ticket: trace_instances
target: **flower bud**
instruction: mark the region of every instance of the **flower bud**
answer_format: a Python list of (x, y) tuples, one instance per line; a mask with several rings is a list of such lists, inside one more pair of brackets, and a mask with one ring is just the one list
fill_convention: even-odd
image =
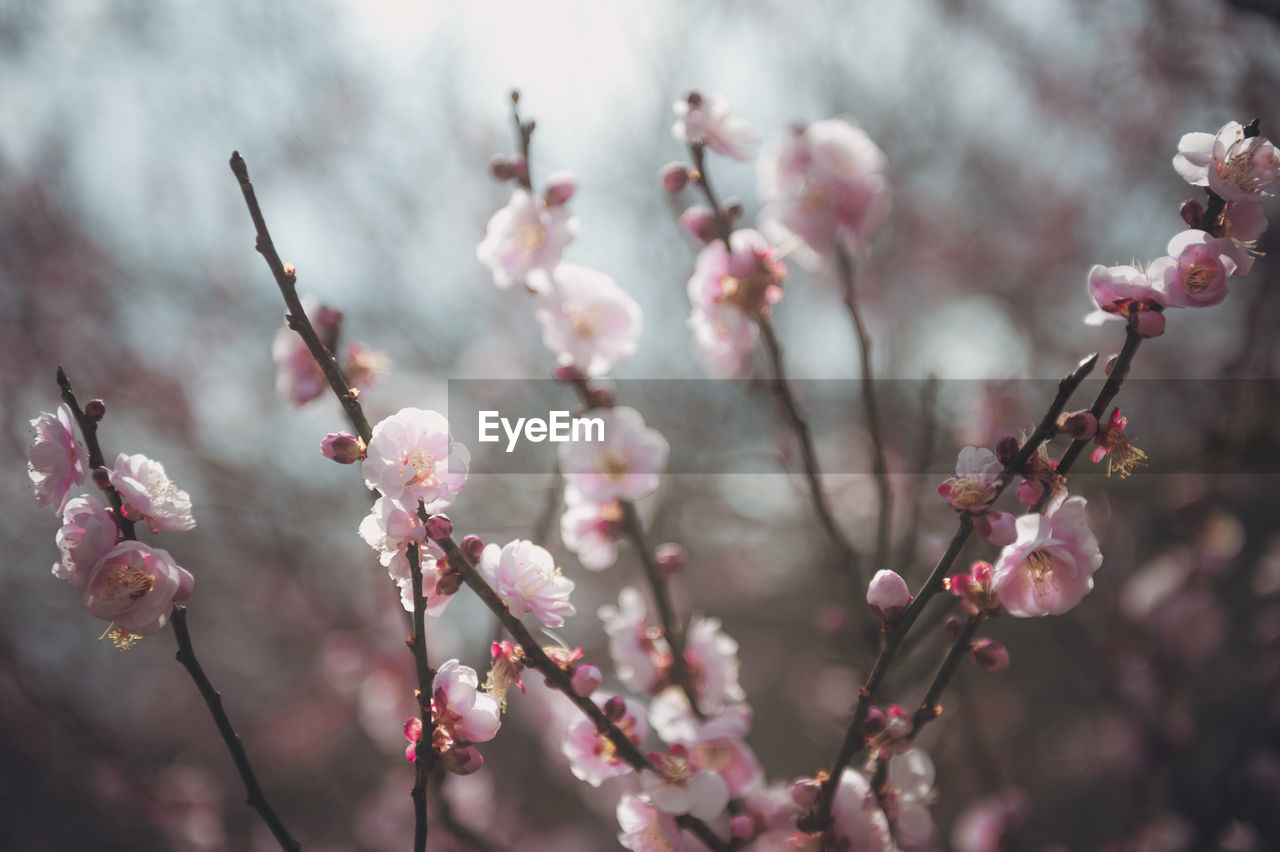
[(874, 575), (869, 585), (867, 596), (867, 602), (873, 613), (883, 620), (889, 621), (897, 619), (903, 614), (913, 598), (906, 583), (900, 575), (890, 569), (882, 569)]
[(585, 664), (574, 669), (571, 679), (571, 684), (575, 693), (583, 697), (588, 697), (598, 689), (602, 682), (602, 673), (595, 665)]
[(442, 597), (447, 597), (456, 593), (460, 588), (463, 583), (463, 578), (460, 572), (451, 569), (442, 573), (437, 580), (435, 592), (435, 596)]
[(566, 383), (576, 382), (584, 379), (585, 375), (578, 367), (571, 365), (561, 365), (556, 368), (553, 375), (554, 379), (559, 382)]
[(1010, 666), (1010, 657), (1007, 648), (1000, 643), (990, 639), (978, 639), (971, 644), (970, 649), (973, 658), (976, 664), (988, 673), (995, 673), (1003, 671)]
[(882, 710), (872, 707), (868, 711), (862, 727), (863, 733), (866, 737), (871, 737), (876, 735), (883, 731), (886, 723), (886, 718), (885, 714)]
[(1059, 420), (1058, 428), (1065, 434), (1076, 440), (1089, 440), (1096, 434), (1098, 426), (1097, 418), (1088, 410), (1086, 409), (1063, 415)]
[(682, 571), (686, 565), (687, 555), (683, 547), (677, 543), (668, 542), (658, 545), (654, 551), (654, 561), (657, 574), (660, 579), (669, 579)]
[(93, 470), (92, 474), (92, 478), (96, 486), (101, 490), (105, 491), (112, 487), (110, 480), (110, 471), (104, 467), (98, 467)]
[(615, 402), (615, 396), (613, 388), (609, 387), (593, 388), (590, 396), (593, 409), (604, 408), (612, 408)]
[(753, 818), (747, 814), (737, 814), (730, 820), (730, 836), (736, 840), (749, 841), (755, 837), (755, 823)]
[(791, 790), (792, 799), (803, 811), (812, 807), (816, 801), (821, 790), (821, 785), (816, 778), (801, 778), (794, 783)]
[(695, 90), (690, 90), (686, 95), (685, 99), (689, 106), (696, 109), (702, 104), (703, 98), (699, 91)]
[(437, 514), (430, 517), (425, 524), (425, 531), (429, 539), (436, 541), (449, 537), (452, 533), (453, 527), (451, 520), (445, 514)]
[(997, 457), (1001, 464), (1007, 466), (1016, 456), (1020, 448), (1020, 443), (1017, 438), (1011, 435), (1005, 435), (997, 442), (995, 450)]
[(625, 700), (620, 696), (612, 696), (605, 704), (603, 708), (604, 715), (612, 722), (616, 723), (625, 718), (627, 710)]
[(728, 219), (732, 222), (736, 221), (742, 217), (744, 210), (741, 201), (735, 198), (730, 198), (725, 201), (724, 206), (724, 212)]
[(441, 756), (441, 761), (450, 772), (461, 775), (469, 775), (480, 769), (483, 764), (483, 757), (475, 746), (470, 745), (466, 746), (456, 746), (445, 751)]
[(489, 172), (491, 177), (496, 180), (503, 182), (511, 180), (515, 175), (512, 161), (503, 155), (494, 155), (491, 159), (489, 165)]
[(888, 734), (895, 738), (901, 738), (910, 735), (913, 727), (911, 716), (899, 705), (893, 704), (887, 709), (885, 729)]
[(358, 437), (346, 432), (339, 432), (327, 434), (322, 441), (321, 448), (322, 455), (341, 464), (351, 464), (366, 458), (366, 447), (364, 441)]
[(1017, 539), (1016, 521), (1015, 517), (1009, 513), (994, 511), (989, 511), (974, 518), (973, 523), (975, 532), (988, 543), (994, 546), (1003, 547), (1011, 544)]
[(460, 541), (460, 547), (463, 553), (473, 564), (478, 563), (484, 548), (484, 543), (478, 536), (472, 535), (467, 535)]
[(1045, 492), (1045, 486), (1042, 481), (1031, 479), (1024, 479), (1018, 487), (1016, 492), (1019, 500), (1024, 504), (1029, 506), (1033, 506), (1037, 504), (1043, 496)]
[(569, 171), (558, 171), (548, 177), (547, 185), (544, 191), (544, 203), (547, 208), (553, 208), (567, 203), (572, 197), (576, 189), (576, 177)]
[(671, 194), (679, 193), (688, 184), (688, 165), (676, 162), (672, 162), (663, 167), (659, 173), (660, 184), (665, 191)]
[(1201, 229), (1201, 223), (1204, 213), (1204, 208), (1197, 199), (1188, 199), (1182, 203), (1179, 213), (1182, 219), (1190, 228)]
[(1139, 335), (1145, 338), (1157, 337), (1164, 333), (1167, 321), (1163, 313), (1158, 311), (1140, 311), (1130, 318), (1130, 325), (1137, 331)]
[(717, 239), (718, 227), (714, 212), (708, 207), (701, 205), (692, 205), (681, 215), (680, 220), (692, 236), (700, 243), (709, 243)]
[(84, 415), (90, 422), (97, 423), (104, 418), (106, 411), (105, 403), (100, 399), (91, 399), (85, 405), (83, 411)]

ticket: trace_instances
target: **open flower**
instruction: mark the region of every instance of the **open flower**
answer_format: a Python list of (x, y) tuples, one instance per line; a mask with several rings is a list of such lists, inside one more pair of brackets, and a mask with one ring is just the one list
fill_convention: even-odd
[(124, 501), (123, 515), (131, 521), (144, 521), (152, 532), (163, 530), (188, 530), (196, 526), (191, 510), (191, 501), (187, 492), (179, 488), (168, 478), (161, 463), (150, 459), (141, 454), (129, 455), (120, 453), (110, 474), (110, 481)]
[(700, 709), (707, 713), (715, 714), (724, 709), (727, 704), (745, 701), (746, 695), (739, 682), (740, 662), (738, 656), (739, 645), (736, 640), (723, 632), (720, 619), (695, 615), (691, 621), (686, 636), (684, 656), (689, 665)]
[(695, 263), (695, 270), (687, 284), (688, 295), (693, 307), (706, 311), (720, 305), (732, 305), (748, 316), (768, 314), (771, 306), (781, 300), (783, 293), (781, 285), (787, 273), (786, 267), (776, 258), (776, 250), (758, 231), (740, 228), (730, 236), (730, 249), (720, 240), (708, 243), (700, 252)]
[[(327, 379), (300, 335), (285, 322), (278, 327), (271, 346), (272, 357), (276, 370), (276, 390), (295, 407), (300, 407), (324, 394), (328, 388)], [(343, 320), (343, 312), (323, 306), (312, 296), (308, 295), (301, 298), (303, 310), (321, 342), (330, 350), (334, 350)]]
[(611, 277), (590, 268), (569, 264), (560, 264), (548, 276), (534, 276), (530, 279), (541, 281), (536, 316), (542, 328), (544, 344), (556, 355), (561, 366), (573, 366), (590, 376), (601, 376), (634, 353), (642, 327), (642, 313), (640, 307)]
[[(479, 681), (476, 671), (451, 658), (440, 666), (432, 683), (431, 711), (435, 730), (431, 746), (448, 769), (458, 774), (469, 774), (480, 768), (484, 759), (471, 744), (492, 740), (501, 724), (501, 716), (498, 701), (477, 689)], [(411, 761), (416, 760), (416, 752), (422, 733), (421, 719), (413, 718), (405, 722), (405, 734), (411, 744), (406, 750), (406, 757)]]
[(56, 534), (56, 543), (61, 555), (60, 562), (53, 564), (52, 574), (77, 589), (84, 590), (88, 584), (92, 569), (96, 562), (116, 544), (117, 528), (114, 521), (98, 499), (91, 495), (82, 495), (68, 501), (63, 511), (63, 525)]
[(737, 160), (749, 160), (759, 135), (746, 121), (731, 111), (728, 100), (721, 94), (703, 95), (695, 91), (673, 104), (673, 109), (677, 118), (671, 131), (678, 141), (686, 144), (701, 139), (709, 149)]
[(492, 271), (495, 283), (501, 288), (506, 288), (517, 282), (523, 282), (528, 274), (535, 270), (551, 271), (560, 261), (563, 251), (578, 233), (578, 220), (572, 216), (566, 206), (558, 205), (550, 209), (523, 188), (516, 188), (507, 206), (497, 211), (489, 221), (485, 238), (477, 247), (477, 258)]
[(584, 498), (599, 502), (611, 500), (637, 500), (656, 492), (669, 452), (668, 442), (659, 432), (646, 426), (642, 417), (634, 408), (620, 406), (609, 409), (593, 409), (582, 416), (589, 418), (598, 418), (603, 421), (603, 441), (562, 442), (559, 449), (559, 460), (567, 482), (578, 489)]
[(740, 377), (748, 370), (758, 333), (757, 325), (742, 311), (733, 304), (722, 304), (704, 309), (695, 307), (686, 323), (692, 333), (692, 348), (709, 373), (722, 378)]
[(1190, 229), (1181, 232), (1171, 239), (1167, 247), (1168, 255), (1152, 261), (1147, 271), (1152, 286), (1164, 291), (1167, 305), (1175, 307), (1206, 307), (1221, 303), (1229, 291), (1228, 278), (1237, 272), (1237, 265), (1233, 257), (1238, 248), (1228, 239), (1213, 237), (1203, 231)]
[(954, 510), (981, 513), (987, 509), (996, 496), (996, 485), (1003, 466), (994, 452), (985, 448), (966, 446), (958, 455), (955, 476), (947, 480), (938, 487), (938, 493)]
[(866, 778), (860, 773), (852, 769), (845, 769), (836, 792), (832, 808), (832, 820), (830, 831), (836, 842), (836, 847), (869, 852), (889, 852), (894, 846), (888, 820), (880, 808), (875, 794)]
[(464, 446), (450, 439), (448, 421), (438, 412), (413, 408), (405, 408), (381, 421), (373, 428), (362, 470), (366, 485), (388, 497), (410, 504), (423, 501), (428, 512), (440, 512), (452, 502), (465, 484), (470, 455)]
[(518, 618), (531, 611), (546, 627), (556, 628), (563, 625), (565, 617), (573, 615), (576, 610), (568, 600), (575, 584), (563, 576), (550, 553), (543, 548), (527, 540), (515, 540), (500, 548), (495, 544), (486, 545), (477, 568), (493, 584), (494, 590), (509, 606), (512, 614)]
[(1092, 576), (1104, 561), (1096, 538), (1088, 526), (1085, 499), (1077, 496), (1067, 499), (1048, 515), (1030, 513), (1017, 520), (1018, 538), (1013, 544), (1005, 547), (993, 569), (992, 588), (1009, 614), (1021, 617), (1061, 614), (1076, 606), (1093, 586)]
[(1128, 265), (1105, 266), (1093, 265), (1087, 274), (1087, 292), (1097, 310), (1084, 318), (1087, 325), (1099, 325), (1107, 319), (1123, 319), (1137, 324), (1147, 313), (1156, 313), (1169, 303), (1161, 282), (1155, 281), (1138, 268)]
[(1138, 467), (1146, 462), (1147, 456), (1145, 452), (1133, 445), (1125, 430), (1127, 419), (1121, 414), (1121, 410), (1117, 407), (1113, 411), (1107, 424), (1100, 425), (1094, 438), (1096, 446), (1091, 455), (1091, 460), (1096, 464), (1106, 459), (1108, 476), (1114, 471), (1122, 478), (1126, 478)]
[(600, 571), (613, 565), (617, 558), (619, 540), (623, 533), (623, 510), (619, 501), (613, 500), (598, 503), (586, 500), (575, 488), (566, 488), (564, 499), (565, 507), (560, 522), (561, 538), (565, 546), (576, 554), (585, 568), (594, 571)]
[(631, 793), (624, 793), (617, 806), (616, 813), (620, 831), (618, 838), (621, 845), (632, 852), (677, 852), (684, 849), (682, 833), (674, 817), (659, 810), (647, 799)]
[[(598, 787), (609, 778), (630, 773), (634, 769), (618, 753), (613, 742), (597, 730), (594, 723), (588, 716), (574, 718), (567, 729), (561, 750), (568, 760), (574, 776), (594, 787)], [(615, 725), (633, 743), (638, 745), (649, 734), (643, 706), (631, 699), (614, 698), (612, 705), (608, 694), (598, 692), (591, 699), (608, 712), (608, 707), (616, 706), (619, 712), (611, 716)]]
[(645, 693), (655, 690), (662, 681), (671, 663), (671, 650), (659, 627), (648, 625), (647, 610), (642, 594), (633, 587), (625, 587), (620, 591), (618, 606), (605, 605), (599, 608), (598, 613), (609, 641), (609, 650), (619, 681), (636, 692)]
[(1243, 126), (1233, 121), (1227, 123), (1215, 134), (1200, 132), (1186, 134), (1181, 139), (1173, 163), (1175, 171), (1192, 185), (1206, 187), (1228, 201), (1254, 200), (1271, 195), (1266, 190), (1280, 181), (1280, 154), (1273, 143), (1259, 136), (1245, 137)]
[(36, 436), (27, 453), (29, 476), (35, 487), (37, 504), (51, 507), (57, 515), (62, 513), (73, 485), (81, 485), (86, 481), (88, 473), (88, 455), (76, 436), (73, 416), (69, 407), (64, 403), (59, 405), (56, 415), (42, 411), (39, 417), (29, 421)]
[(113, 622), (120, 629), (135, 636), (144, 636), (156, 633), (167, 624), (175, 600), (186, 600), (193, 592), (194, 578), (190, 573), (178, 566), (167, 551), (134, 541), (122, 541), (101, 557), (95, 565), (85, 590), (85, 607), (96, 617)]
[(714, 771), (700, 767), (695, 758), (684, 745), (672, 745), (667, 753), (650, 753), (650, 761), (657, 767), (657, 771), (646, 769), (640, 773), (641, 785), (655, 807), (665, 813), (675, 816), (689, 814), (703, 820), (716, 818), (727, 806), (730, 795), (728, 786), (724, 779)]

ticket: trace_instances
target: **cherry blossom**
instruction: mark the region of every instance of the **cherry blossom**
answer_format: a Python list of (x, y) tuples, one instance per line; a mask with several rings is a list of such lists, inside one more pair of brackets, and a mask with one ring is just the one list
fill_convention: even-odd
[(544, 345), (557, 355), (558, 364), (576, 367), (588, 376), (601, 376), (633, 354), (642, 329), (642, 313), (640, 307), (611, 277), (589, 268), (570, 264), (559, 264), (550, 275), (531, 275), (529, 280), (541, 282), (535, 288), (541, 293), (535, 314), (542, 329)]
[(689, 298), (694, 307), (706, 312), (719, 305), (732, 305), (748, 315), (767, 315), (772, 305), (780, 301), (783, 295), (781, 284), (787, 273), (785, 267), (776, 257), (776, 250), (761, 233), (751, 229), (740, 229), (732, 233), (728, 247), (720, 240), (709, 243), (699, 252), (693, 273), (686, 286)]
[(191, 512), (191, 501), (187, 492), (177, 487), (168, 477), (161, 463), (150, 459), (142, 454), (127, 455), (121, 452), (108, 478), (124, 502), (123, 513), (126, 518), (135, 521), (143, 520), (152, 532), (163, 530), (185, 531), (194, 527), (196, 523)]
[(623, 793), (616, 810), (620, 831), (618, 839), (622, 846), (632, 852), (679, 852), (685, 848), (682, 835), (674, 817), (660, 811), (645, 798), (631, 793)]
[(550, 552), (527, 540), (514, 540), (500, 548), (495, 543), (485, 546), (477, 568), (492, 583), (494, 590), (510, 608), (512, 615), (518, 618), (531, 611), (546, 627), (556, 628), (563, 625), (566, 616), (572, 616), (576, 611), (568, 599), (575, 584), (563, 576)]
[(584, 567), (592, 571), (600, 571), (613, 565), (617, 560), (618, 543), (623, 533), (623, 509), (619, 501), (611, 500), (600, 503), (586, 500), (576, 488), (566, 486), (564, 498), (565, 506), (560, 522), (561, 538), (565, 546), (576, 554)]
[(1230, 253), (1237, 266), (1235, 274), (1242, 276), (1248, 274), (1252, 268), (1257, 251), (1257, 241), (1269, 226), (1260, 202), (1239, 201), (1226, 203), (1222, 219), (1222, 236), (1230, 240), (1233, 247)]
[(52, 574), (77, 589), (84, 590), (88, 584), (93, 565), (116, 544), (117, 532), (116, 524), (100, 501), (92, 495), (81, 495), (66, 502), (62, 515), (63, 524), (56, 535), (56, 543), (61, 555), (61, 560), (53, 565)]
[(675, 816), (689, 814), (700, 819), (707, 820), (717, 817), (727, 806), (730, 796), (728, 785), (716, 772), (701, 768), (685, 746), (676, 744), (666, 753), (650, 753), (649, 758), (658, 770), (645, 769), (640, 772), (641, 786), (655, 807), (665, 813)]
[(603, 441), (578, 441), (562, 443), (559, 448), (559, 461), (567, 483), (577, 488), (585, 499), (601, 502), (612, 500), (639, 500), (655, 492), (660, 482), (660, 473), (666, 464), (669, 451), (668, 441), (658, 432), (646, 426), (642, 417), (634, 408), (620, 406), (607, 409), (592, 409), (582, 416), (589, 418), (598, 418), (603, 421)]
[(876, 616), (884, 620), (893, 620), (899, 618), (906, 610), (913, 598), (905, 581), (900, 575), (889, 569), (881, 569), (873, 577), (869, 585), (866, 599), (869, 607)]
[(1094, 438), (1096, 446), (1091, 455), (1091, 459), (1095, 464), (1107, 459), (1108, 476), (1113, 470), (1122, 478), (1126, 478), (1138, 467), (1144, 464), (1147, 458), (1146, 453), (1133, 445), (1125, 430), (1127, 420), (1117, 406), (1113, 411), (1108, 422), (1099, 426)]
[(1228, 278), (1237, 272), (1237, 264), (1233, 257), (1238, 248), (1229, 240), (1213, 237), (1203, 231), (1190, 229), (1177, 234), (1167, 245), (1168, 256), (1153, 260), (1146, 273), (1153, 286), (1163, 290), (1168, 305), (1176, 307), (1205, 307), (1217, 304), (1224, 300), (1229, 290)]
[(1154, 281), (1146, 274), (1134, 266), (1124, 265), (1111, 266), (1093, 265), (1087, 274), (1087, 292), (1097, 310), (1083, 318), (1086, 324), (1099, 325), (1109, 319), (1124, 319), (1137, 324), (1146, 314), (1158, 311), (1169, 304), (1166, 292), (1160, 281)]
[(749, 368), (758, 333), (758, 329), (752, 320), (733, 304), (721, 304), (708, 309), (694, 308), (686, 324), (692, 332), (692, 348), (705, 367), (712, 375), (722, 378), (733, 378), (742, 376)]
[(993, 569), (992, 587), (1006, 610), (1014, 616), (1025, 617), (1064, 613), (1074, 607), (1093, 587), (1092, 575), (1100, 566), (1103, 560), (1096, 538), (1088, 526), (1085, 499), (1077, 496), (1065, 500), (1053, 511), (1045, 515), (1030, 513), (1017, 520), (1018, 539), (1003, 550)]
[(720, 619), (695, 615), (691, 621), (685, 639), (685, 657), (692, 671), (699, 707), (703, 712), (713, 714), (720, 712), (727, 704), (744, 701), (746, 696), (739, 682), (740, 662), (738, 656), (738, 643), (722, 631)]
[(650, 702), (648, 720), (652, 729), (665, 742), (692, 745), (702, 741), (724, 737), (740, 739), (746, 737), (750, 730), (753, 712), (749, 704), (743, 703), (731, 704), (711, 715), (694, 715), (684, 691), (680, 687), (671, 685), (659, 692)]
[(619, 681), (634, 691), (647, 694), (657, 686), (671, 662), (671, 652), (660, 628), (648, 625), (646, 604), (640, 592), (632, 587), (625, 587), (620, 591), (618, 606), (604, 605), (597, 612), (609, 641), (609, 650)]
[(894, 829), (894, 838), (902, 850), (936, 849), (938, 831), (927, 806), (932, 800), (936, 774), (933, 762), (925, 752), (918, 748), (910, 748), (902, 752), (891, 756), (888, 761), (886, 784), (881, 800)]
[[(327, 379), (300, 335), (290, 328), (286, 320), (277, 330), (272, 343), (272, 357), (276, 370), (276, 390), (295, 407), (300, 407), (324, 394), (328, 389)], [(342, 312), (323, 306), (313, 297), (308, 295), (301, 298), (303, 309), (321, 342), (332, 351), (344, 319)]]
[[(479, 752), (469, 747), (474, 743), (490, 741), (495, 735), (501, 723), (500, 710), (497, 700), (478, 690), (479, 679), (475, 670), (459, 663), (458, 659), (450, 659), (440, 666), (432, 683), (432, 696), (431, 707), (435, 730), (432, 746), (450, 770), (462, 775), (474, 772), (482, 762)], [(417, 718), (406, 722), (406, 735), (413, 742), (421, 737), (421, 722)], [(405, 754), (413, 759), (411, 745)]]
[(1000, 611), (1000, 601), (992, 587), (993, 577), (993, 568), (990, 563), (983, 561), (974, 561), (967, 572), (959, 573), (949, 578), (947, 586), (952, 593), (961, 599), (961, 605), (967, 614), (974, 616), (983, 613), (994, 615)]
[(516, 188), (507, 206), (497, 211), (489, 221), (485, 238), (477, 247), (477, 258), (491, 270), (496, 284), (502, 289), (522, 281), (531, 286), (533, 282), (524, 280), (534, 270), (550, 271), (560, 262), (563, 251), (578, 233), (578, 221), (563, 204), (549, 209), (523, 188)]
[(85, 607), (96, 617), (113, 622), (119, 629), (136, 636), (152, 635), (162, 629), (168, 622), (174, 601), (189, 599), (194, 587), (194, 577), (178, 565), (167, 551), (134, 541), (122, 541), (101, 557), (94, 566), (85, 589)]
[(370, 349), (360, 341), (352, 341), (347, 347), (343, 363), (343, 372), (350, 384), (360, 388), (373, 387), (379, 379), (390, 371), (390, 358), (383, 351)]
[(366, 447), (363, 440), (356, 436), (344, 431), (345, 432), (328, 433), (321, 443), (321, 451), (322, 455), (341, 464), (351, 464), (365, 459)]
[(1174, 170), (1191, 185), (1206, 187), (1227, 201), (1246, 201), (1271, 196), (1266, 190), (1280, 181), (1280, 154), (1270, 141), (1259, 136), (1245, 137), (1243, 126), (1231, 120), (1215, 134), (1197, 132), (1185, 134), (1179, 142), (1178, 152), (1173, 159)]
[[(597, 730), (590, 717), (580, 716), (571, 721), (560, 749), (569, 762), (572, 773), (580, 780), (596, 788), (609, 778), (630, 773), (634, 770), (618, 753), (612, 741)], [(633, 743), (638, 744), (648, 735), (648, 729), (643, 706), (631, 699), (619, 698), (614, 700), (621, 711), (610, 716), (616, 727)], [(606, 693), (598, 693), (591, 699), (604, 709), (612, 698)]]
[(720, 94), (703, 95), (693, 90), (683, 99), (675, 102), (672, 107), (676, 117), (672, 132), (677, 141), (688, 144), (701, 139), (710, 150), (740, 161), (749, 160), (759, 135), (745, 120), (732, 112), (728, 100)]
[(860, 773), (852, 769), (845, 769), (835, 794), (832, 811), (832, 821), (829, 831), (835, 838), (837, 843), (847, 844), (847, 848), (870, 852), (887, 852), (894, 848), (888, 820), (879, 807), (877, 799), (866, 778)]
[(837, 242), (856, 256), (863, 253), (887, 217), (889, 202), (885, 155), (862, 129), (839, 118), (813, 122), (806, 127), (798, 127), (763, 150), (758, 161), (758, 190), (767, 203), (759, 217), (760, 229), (779, 243), (798, 238), (807, 250), (800, 256), (814, 262), (831, 256)]
[(997, 482), (1003, 466), (996, 454), (988, 449), (967, 445), (958, 455), (955, 477), (948, 479), (938, 487), (938, 494), (955, 510), (979, 513), (984, 512), (995, 498)]
[(392, 498), (383, 496), (376, 499), (370, 512), (360, 523), (358, 531), (362, 539), (379, 554), (380, 562), (385, 566), (410, 543), (425, 541), (425, 530), (416, 512), (416, 506), (410, 506)]
[(450, 439), (448, 421), (438, 412), (413, 408), (404, 408), (378, 423), (373, 429), (362, 471), (366, 485), (388, 497), (407, 503), (423, 502), (427, 512), (436, 512), (444, 509), (454, 500), (466, 481), (470, 455), (464, 446)]
[[(422, 591), (427, 604), (423, 612), (429, 616), (438, 616), (442, 614), (458, 589), (459, 576), (448, 571), (442, 552), (431, 541), (419, 544), (420, 569), (422, 576)], [(407, 550), (395, 552), (384, 564), (391, 579), (398, 587), (402, 607), (411, 614), (414, 610), (414, 602), (411, 567)]]
[(28, 474), (35, 488), (37, 503), (42, 506), (51, 506), (56, 515), (62, 513), (73, 485), (84, 485), (88, 475), (88, 455), (76, 435), (73, 414), (66, 404), (62, 403), (55, 414), (44, 412), (29, 422), (36, 436), (27, 452)]

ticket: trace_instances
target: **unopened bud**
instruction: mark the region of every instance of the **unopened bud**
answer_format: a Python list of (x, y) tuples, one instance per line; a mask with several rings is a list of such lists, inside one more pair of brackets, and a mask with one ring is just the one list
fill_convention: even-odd
[(1003, 644), (990, 639), (980, 639), (973, 642), (970, 647), (971, 653), (976, 664), (988, 673), (998, 673), (1008, 668), (1010, 664), (1010, 658), (1008, 650)]
[(1188, 199), (1182, 203), (1179, 213), (1182, 219), (1190, 228), (1200, 229), (1202, 220), (1204, 213), (1204, 208), (1197, 199)]
[(425, 531), (428, 537), (433, 541), (437, 541), (448, 537), (452, 534), (453, 526), (451, 521), (445, 514), (437, 514), (430, 517), (425, 524)]
[(868, 737), (875, 736), (885, 729), (886, 721), (886, 717), (884, 712), (877, 708), (871, 708), (868, 711), (862, 727), (863, 734)]
[(86, 418), (91, 422), (96, 423), (101, 422), (105, 415), (106, 411), (105, 403), (100, 399), (91, 399), (85, 405), (83, 411)]
[(736, 840), (743, 841), (749, 841), (754, 838), (756, 834), (755, 823), (754, 819), (749, 814), (737, 814), (730, 820), (730, 836)]
[(481, 538), (475, 535), (467, 535), (460, 541), (460, 548), (469, 561), (474, 564), (479, 561), (484, 548), (484, 544)]
[(1017, 438), (1011, 435), (1005, 435), (997, 442), (995, 450), (997, 457), (1001, 464), (1007, 466), (1016, 456), (1020, 448), (1020, 443)]
[(989, 511), (972, 519), (975, 532), (988, 543), (994, 546), (1003, 547), (1013, 543), (1017, 539), (1016, 519), (1012, 514), (998, 511)]
[(505, 182), (514, 178), (515, 174), (513, 162), (507, 157), (503, 155), (494, 155), (491, 159), (489, 165), (489, 171), (490, 175), (493, 179), (501, 182)]
[(735, 198), (730, 198), (725, 201), (724, 210), (725, 214), (731, 222), (736, 221), (741, 218), (744, 213), (744, 209), (741, 201)]
[(676, 162), (672, 162), (663, 167), (658, 174), (662, 188), (669, 193), (674, 194), (685, 188), (689, 179), (687, 165)]
[(483, 757), (475, 746), (470, 745), (466, 746), (455, 746), (444, 752), (441, 756), (441, 761), (450, 772), (461, 775), (469, 775), (480, 769), (483, 764)]
[(553, 374), (554, 379), (559, 382), (570, 383), (583, 380), (585, 376), (581, 369), (573, 365), (562, 365), (557, 367)]
[(1043, 497), (1045, 493), (1045, 485), (1042, 481), (1034, 479), (1024, 479), (1017, 488), (1016, 494), (1019, 501), (1028, 506), (1035, 506)]
[(339, 432), (326, 435), (321, 444), (322, 455), (341, 464), (351, 464), (366, 458), (366, 447), (364, 442), (361, 438), (346, 432)]
[(685, 100), (691, 108), (697, 108), (701, 105), (703, 98), (699, 91), (695, 90), (690, 90), (686, 95)]
[(605, 717), (615, 724), (625, 718), (627, 710), (625, 700), (620, 696), (613, 696), (607, 701), (602, 709)]
[(1063, 415), (1059, 420), (1059, 429), (1065, 434), (1076, 440), (1089, 440), (1096, 434), (1098, 426), (1097, 418), (1088, 410), (1086, 409)]
[(585, 664), (574, 669), (571, 679), (571, 684), (575, 693), (583, 697), (588, 697), (598, 689), (602, 682), (602, 674), (597, 666), (590, 664)]
[(890, 621), (899, 618), (906, 610), (913, 598), (906, 583), (900, 575), (890, 569), (882, 569), (874, 575), (869, 585), (867, 595), (867, 603), (874, 614), (883, 620)]
[(463, 583), (463, 578), (460, 572), (451, 569), (441, 573), (437, 581), (434, 596), (441, 597), (448, 597), (456, 593), (460, 588)]
[(567, 203), (572, 197), (576, 189), (576, 177), (569, 171), (560, 171), (549, 176), (546, 188), (544, 192), (544, 203), (547, 208), (553, 208)]
[(1140, 311), (1130, 318), (1130, 324), (1143, 338), (1150, 338), (1162, 335), (1165, 330), (1167, 321), (1163, 313), (1158, 311)]
[(717, 238), (718, 228), (714, 211), (702, 205), (695, 205), (688, 208), (680, 217), (680, 221), (697, 241), (705, 244), (713, 241)]
[(809, 778), (801, 778), (794, 783), (791, 790), (792, 799), (801, 810), (807, 810), (814, 805), (821, 791), (821, 784), (817, 779)]
[(100, 490), (106, 491), (111, 487), (110, 478), (110, 471), (106, 468), (101, 466), (94, 469), (92, 473), (92, 477), (95, 484)]
[(687, 563), (687, 554), (683, 547), (677, 543), (669, 542), (658, 545), (654, 551), (654, 560), (656, 572), (660, 579), (669, 579), (682, 571)]

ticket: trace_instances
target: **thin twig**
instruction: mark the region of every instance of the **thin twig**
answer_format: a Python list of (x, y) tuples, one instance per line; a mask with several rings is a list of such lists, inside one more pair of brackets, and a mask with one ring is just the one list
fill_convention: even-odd
[[(90, 472), (105, 467), (105, 458), (97, 437), (97, 423), (89, 419), (84, 413), (74, 394), (69, 380), (61, 364), (57, 369), (56, 380), (60, 390), (61, 398), (69, 407), (84, 439), (89, 456), (88, 464)], [(125, 517), (123, 510), (123, 500), (115, 487), (108, 482), (105, 490), (107, 498), (112, 509), (113, 518), (121, 537), (126, 540), (136, 540), (134, 523)]]
[(964, 654), (969, 651), (974, 635), (985, 618), (985, 614), (980, 612), (968, 619), (953, 643), (928, 688), (920, 705), (913, 714), (913, 726), (909, 736), (913, 741), (926, 724), (941, 715), (942, 707), (937, 701), (953, 676)]
[[(425, 852), (428, 834), (426, 799), (430, 773), (434, 758), (433, 748), (435, 725), (431, 708), (432, 689), (435, 673), (428, 664), (425, 636), (425, 618), (426, 602), (423, 590), (420, 549), (416, 543), (410, 543), (406, 551), (410, 567), (413, 602), (413, 634), (407, 642), (413, 654), (418, 684), (415, 696), (419, 706), (422, 733), (415, 747), (415, 784), (411, 791), (415, 814), (415, 852)], [(419, 503), (419, 513), (426, 515), (423, 506)]]
[(880, 421), (879, 406), (871, 363), (872, 341), (862, 318), (855, 291), (856, 276), (852, 260), (843, 246), (837, 241), (835, 247), (837, 264), (845, 289), (844, 300), (854, 324), (859, 348), (862, 394), (866, 415), (867, 431), (872, 443), (874, 469), (879, 500), (874, 566), (878, 569), (887, 567), (889, 542), (892, 526), (892, 497)]

